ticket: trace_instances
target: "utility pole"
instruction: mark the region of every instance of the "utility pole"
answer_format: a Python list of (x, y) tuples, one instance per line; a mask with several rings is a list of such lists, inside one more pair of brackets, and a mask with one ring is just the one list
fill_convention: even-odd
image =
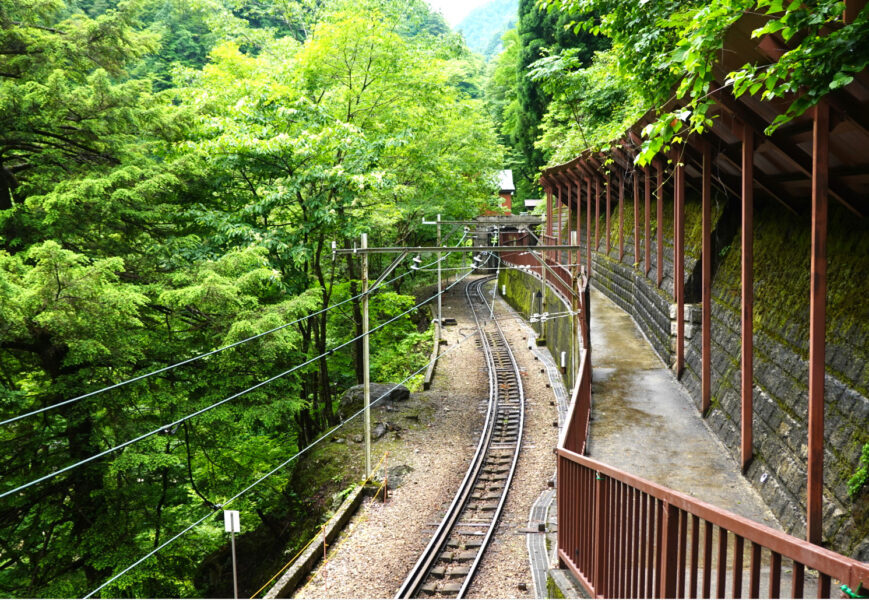
[[(438, 252), (437, 270), (438, 276), (438, 286), (437, 305), (438, 309), (437, 313), (439, 326), (442, 326), (442, 299), (441, 295), (442, 289), (442, 284), (441, 261), (442, 253)], [(441, 245), (441, 214), (437, 214), (437, 244), (439, 248)]]
[[(371, 474), (371, 426), (370, 403), (370, 375), (369, 352), (369, 300), (368, 289), (369, 285), (368, 268), (368, 253), (363, 251), (362, 258), (362, 335), (364, 407), (365, 467), (365, 477)], [(367, 239), (367, 233), (363, 233), (361, 237), (361, 249), (366, 250), (368, 246)]]

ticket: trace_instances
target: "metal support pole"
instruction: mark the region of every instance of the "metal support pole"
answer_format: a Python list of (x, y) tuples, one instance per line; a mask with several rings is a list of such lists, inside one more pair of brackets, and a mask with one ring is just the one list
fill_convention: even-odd
[[(370, 378), (369, 315), (368, 276), (368, 254), (363, 252), (362, 261), (362, 331), (363, 369), (364, 411), (365, 464), (365, 475), (366, 479), (371, 473), (371, 425), (370, 402)], [(361, 247), (364, 251), (368, 246), (367, 234), (363, 233), (361, 239)]]
[(677, 307), (676, 377), (680, 378), (684, 365), (685, 330), (684, 321), (684, 208), (685, 186), (685, 171), (677, 151), (673, 156), (676, 162), (674, 166), (675, 172), (674, 219), (675, 223), (674, 240), (674, 291)]
[(702, 344), (701, 365), (701, 414), (705, 415), (709, 409), (711, 401), (711, 268), (712, 260), (711, 223), (711, 148), (708, 142), (703, 142), (702, 188), (702, 303), (701, 326), (702, 330), (701, 339)]
[(595, 250), (599, 252), (599, 246), (600, 238), (599, 234), (600, 208), (600, 178), (595, 176)]
[(606, 229), (605, 239), (606, 245), (606, 253), (608, 257), (611, 249), (610, 225), (612, 186), (612, 179), (611, 174), (607, 174), (605, 185), (606, 185), (606, 206), (605, 208), (606, 212), (604, 221)]
[(645, 244), (644, 269), (644, 276), (649, 277), (651, 266), (651, 238), (650, 231), (651, 209), (651, 171), (648, 166), (644, 168), (644, 218), (644, 240)]
[(812, 162), (812, 234), (809, 359), (808, 446), (807, 541), (819, 545), (822, 540), (822, 508), (824, 418), (825, 336), (827, 274), (826, 246), (828, 210), (829, 124), (829, 106), (822, 100), (815, 108)]
[(622, 262), (624, 255), (624, 228), (623, 207), (624, 197), (625, 175), (623, 172), (619, 179), (619, 197), (618, 201), (619, 223), (619, 262)]
[[(442, 284), (442, 255), (439, 251), (437, 255), (438, 259), (437, 264), (438, 265), (437, 272), (438, 286), (437, 307), (438, 321), (439, 325), (442, 324), (442, 297), (441, 292), (443, 291)], [(441, 215), (437, 214), (437, 244), (439, 248), (441, 245)]]
[(634, 248), (635, 252), (634, 257), (635, 268), (639, 268), (640, 262), (640, 221), (639, 204), (640, 200), (639, 193), (639, 171), (635, 169), (633, 177), (633, 196), (634, 218)]
[(231, 533), (231, 546), (233, 569), (233, 577), (234, 599), (238, 600), (237, 568), (236, 546), (235, 543), (235, 534), (233, 530)]
[(657, 222), (656, 226), (657, 248), (657, 285), (660, 289), (663, 279), (663, 186), (664, 168), (662, 160), (659, 159), (656, 164), (657, 180)]
[(586, 255), (588, 276), (590, 277), (592, 272), (592, 255), (591, 232), (592, 204), (592, 195), (591, 182), (590, 178), (586, 178), (586, 189), (587, 203), (586, 220), (587, 224), (586, 229)]
[(753, 413), (753, 131), (747, 126), (742, 126), (742, 218), (741, 255), (742, 303), (741, 326), (741, 398), (742, 402), (741, 419), (741, 466), (744, 473), (750, 463), (753, 453), (753, 429), (752, 425)]

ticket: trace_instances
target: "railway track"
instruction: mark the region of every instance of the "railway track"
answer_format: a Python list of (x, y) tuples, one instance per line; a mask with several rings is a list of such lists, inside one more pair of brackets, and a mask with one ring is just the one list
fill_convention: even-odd
[(491, 318), (491, 305), (484, 296), (483, 286), (492, 277), (473, 281), (466, 286), (466, 295), (479, 333), (478, 342), (484, 353), (489, 379), (489, 395), (483, 429), (474, 457), (456, 495), (427, 547), (399, 590), (396, 598), (460, 598), (465, 595), (496, 527), (504, 505), (519, 455), (524, 421), (524, 396), (518, 367), (498, 321)]

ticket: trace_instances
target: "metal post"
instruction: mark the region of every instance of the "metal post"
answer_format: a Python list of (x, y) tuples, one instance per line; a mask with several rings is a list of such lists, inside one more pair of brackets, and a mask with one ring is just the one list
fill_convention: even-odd
[(640, 200), (639, 191), (639, 171), (635, 169), (633, 177), (633, 192), (634, 214), (634, 245), (635, 253), (634, 258), (635, 268), (640, 268), (640, 221), (639, 204)]
[(822, 539), (822, 507), (824, 418), (825, 336), (827, 273), (826, 241), (827, 235), (828, 199), (827, 195), (829, 156), (829, 107), (822, 100), (815, 108), (812, 162), (812, 226), (809, 361), (808, 448), (807, 537), (807, 541), (819, 545)]
[(645, 246), (644, 250), (645, 254), (644, 259), (644, 276), (649, 277), (651, 266), (651, 236), (650, 231), (651, 209), (651, 171), (647, 165), (644, 169), (644, 210), (644, 240)]
[(753, 412), (753, 131), (747, 126), (742, 126), (742, 207), (741, 264), (742, 311), (741, 318), (741, 397), (742, 401), (741, 420), (741, 466), (744, 473), (747, 468), (753, 455), (753, 430), (752, 426)]
[(711, 401), (711, 275), (712, 253), (711, 236), (711, 148), (708, 142), (703, 142), (702, 190), (702, 322), (701, 387), (701, 414), (705, 415), (709, 408)]
[(238, 511), (230, 510), (224, 510), (224, 517), (225, 531), (231, 533), (231, 548), (233, 575), (233, 580), (234, 598), (238, 599), (237, 568), (237, 559), (235, 543), (235, 533), (240, 532), (240, 517)]
[[(437, 310), (438, 318), (438, 323), (442, 325), (442, 297), (441, 293), (443, 289), (442, 286), (442, 263), (441, 259), (443, 255), (439, 252), (437, 255), (438, 261), (437, 260), (438, 269), (437, 267), (438, 290), (437, 302), (438, 312)], [(441, 245), (441, 214), (437, 214), (437, 244), (439, 248)]]
[(592, 270), (592, 255), (591, 232), (592, 206), (592, 195), (591, 182), (590, 178), (586, 177), (586, 192), (587, 200), (586, 223), (586, 249), (587, 271), (589, 277), (591, 276)]
[(610, 225), (612, 180), (611, 174), (608, 173), (605, 184), (606, 186), (606, 211), (605, 218), (606, 236), (605, 234), (606, 242), (606, 254), (609, 256), (611, 248)]
[(676, 191), (674, 197), (674, 220), (675, 224), (674, 239), (674, 291), (677, 307), (677, 336), (676, 359), (676, 374), (677, 378), (681, 376), (684, 365), (684, 349), (685, 345), (684, 328), (684, 207), (685, 185), (685, 172), (679, 154), (674, 152), (675, 185)]
[(595, 177), (595, 250), (599, 252), (599, 246), (600, 238), (599, 234), (600, 208), (600, 177)]
[(657, 248), (657, 285), (660, 289), (663, 279), (663, 187), (664, 169), (662, 160), (660, 159), (656, 162), (657, 182), (657, 222), (656, 226)]
[[(362, 329), (363, 369), (364, 409), (365, 466), (365, 478), (371, 475), (371, 429), (370, 396), (369, 316), (368, 275), (368, 254), (363, 252), (362, 259)], [(368, 246), (367, 234), (363, 233), (361, 239), (361, 249), (366, 250)]]

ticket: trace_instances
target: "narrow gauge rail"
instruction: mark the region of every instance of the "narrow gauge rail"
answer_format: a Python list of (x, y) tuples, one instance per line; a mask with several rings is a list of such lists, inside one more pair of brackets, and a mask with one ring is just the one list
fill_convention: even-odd
[(466, 296), (474, 316), (487, 366), (489, 382), (489, 395), (485, 422), (474, 457), (457, 493), (432, 539), (399, 590), (396, 598), (437, 597), (461, 598), (465, 595), (499, 520), (515, 470), (520, 450), (524, 420), (524, 396), (518, 367), (498, 321), (490, 317), (492, 309), (483, 292), (483, 285), (493, 278), (470, 281), (466, 287)]

